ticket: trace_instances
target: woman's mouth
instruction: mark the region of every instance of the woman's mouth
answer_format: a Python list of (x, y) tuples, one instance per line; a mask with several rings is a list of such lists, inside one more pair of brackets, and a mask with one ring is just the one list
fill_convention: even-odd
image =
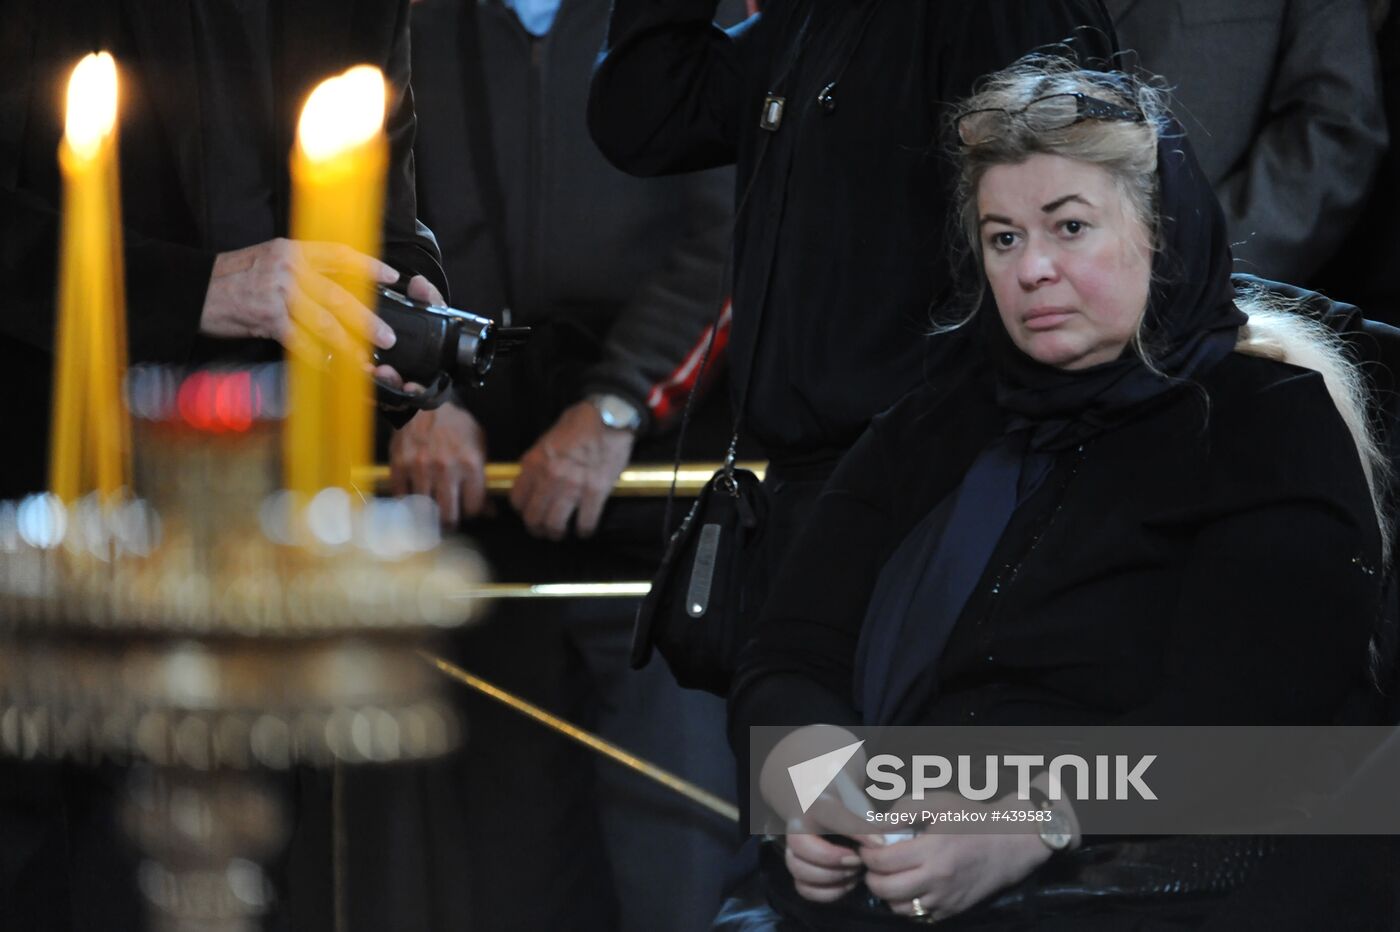
[(1022, 317), (1023, 326), (1032, 331), (1039, 331), (1052, 329), (1060, 325), (1075, 313), (1071, 309), (1059, 307), (1038, 307), (1028, 310)]

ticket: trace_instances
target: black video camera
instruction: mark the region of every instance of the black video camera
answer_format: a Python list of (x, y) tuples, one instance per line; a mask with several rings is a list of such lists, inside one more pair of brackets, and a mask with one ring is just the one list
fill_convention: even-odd
[(519, 349), (529, 339), (530, 327), (501, 327), (492, 319), (449, 307), (430, 305), (410, 298), (388, 287), (377, 286), (377, 315), (394, 330), (397, 339), (392, 349), (375, 351), (375, 363), (392, 366), (405, 381), (431, 387), (445, 377), (453, 384), (479, 386), (497, 358)]

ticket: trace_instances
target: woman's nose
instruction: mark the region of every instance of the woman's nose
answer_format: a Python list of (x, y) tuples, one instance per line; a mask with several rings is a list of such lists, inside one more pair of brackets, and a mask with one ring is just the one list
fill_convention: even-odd
[(1031, 242), (1022, 253), (1017, 271), (1021, 286), (1028, 290), (1055, 281), (1058, 277), (1058, 272), (1053, 256), (1049, 250)]

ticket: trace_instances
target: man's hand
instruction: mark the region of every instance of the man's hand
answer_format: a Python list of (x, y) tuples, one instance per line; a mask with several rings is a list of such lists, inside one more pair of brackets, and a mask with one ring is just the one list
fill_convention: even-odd
[(485, 466), (486, 458), (486, 439), (483, 431), (471, 414), (449, 402), (434, 410), (418, 412), (404, 427), (394, 433), (390, 445), (390, 465), (392, 489), (397, 496), (412, 493), (429, 495), (437, 501), (444, 526), (455, 526), (460, 518), (472, 518), (482, 511), (486, 502)]
[[(408, 297), (433, 305), (445, 305), (445, 300), (437, 288), (425, 276), (415, 275), (410, 280), (406, 290)], [(424, 392), (424, 387), (415, 382), (404, 383), (398, 372), (392, 366), (380, 365), (373, 369), (373, 377), (391, 388), (414, 394)]]
[[(316, 336), (334, 349), (354, 351), (351, 333), (367, 334), (375, 346), (386, 349), (394, 345), (394, 332), (333, 279), (335, 275), (356, 271), (384, 285), (398, 280), (398, 273), (385, 263), (337, 243), (293, 241), (279, 238), (235, 251), (220, 253), (215, 260), (200, 320), (200, 331), (210, 336), (226, 338), (256, 337), (278, 340), (292, 353), (312, 354)], [(291, 308), (298, 303), (298, 317), (294, 321)]]
[(441, 293), (429, 279), (422, 275), (415, 275), (410, 280), (407, 287), (407, 296), (416, 300), (433, 305), (442, 306), (447, 303)]
[(580, 537), (590, 537), (596, 529), (604, 505), (631, 456), (635, 438), (633, 432), (605, 427), (597, 409), (587, 400), (565, 410), (553, 426), (521, 458), (521, 471), (511, 491), (510, 500), (532, 535), (558, 541), (564, 537), (570, 516), (577, 510), (576, 531)]

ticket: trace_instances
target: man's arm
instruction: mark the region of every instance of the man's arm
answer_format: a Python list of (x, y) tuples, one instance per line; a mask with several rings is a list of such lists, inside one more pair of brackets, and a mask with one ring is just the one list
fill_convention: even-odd
[(695, 352), (704, 352), (704, 339), (719, 312), (730, 283), (723, 280), (731, 239), (733, 174), (728, 170), (713, 170), (686, 178), (686, 232), (653, 274), (640, 283), (608, 332), (601, 359), (583, 374), (586, 394), (616, 393), (638, 408), (642, 416), (640, 432), (665, 427), (679, 413), (662, 391)]
[(1244, 161), (1216, 185), (1234, 240), (1242, 241), (1233, 251), (1245, 263), (1243, 270), (1269, 278), (1306, 281), (1332, 253), (1360, 214), (1388, 137), (1378, 88), (1376, 55), (1363, 0), (1295, 0), (1287, 5), (1282, 52), (1270, 93), (1266, 121)]
[[(697, 367), (710, 328), (731, 285), (723, 279), (733, 231), (734, 176), (731, 170), (714, 169), (690, 174), (671, 183), (681, 185), (681, 214), (685, 228), (668, 253), (648, 277), (637, 282), (628, 301), (614, 320), (605, 338), (601, 359), (584, 373), (585, 395), (616, 394), (640, 411), (639, 434), (668, 424), (678, 413), (672, 394), (686, 391), (693, 378), (681, 369), (693, 363)], [(740, 21), (748, 6), (739, 0), (721, 0), (716, 12), (724, 23)], [(618, 16), (626, 12), (614, 7), (614, 27)]]
[[(679, 411), (663, 388), (687, 365), (704, 353), (703, 336), (718, 314), (728, 284), (723, 280), (726, 252), (730, 242), (732, 173), (715, 170), (686, 178), (685, 232), (651, 276), (639, 283), (609, 331), (600, 361), (584, 374), (584, 397), (567, 409), (521, 458), (521, 472), (510, 497), (530, 532), (553, 539), (562, 538), (575, 511), (577, 533), (585, 538), (594, 532), (611, 491), (631, 457), (636, 436), (666, 422)], [(638, 413), (637, 423), (629, 428), (608, 425), (590, 397), (615, 396)]]
[[(392, 335), (332, 279), (350, 267), (386, 284), (398, 277), (387, 265), (331, 244), (302, 244), (279, 239), (220, 254), (180, 244), (153, 239), (126, 228), (123, 237), (128, 317), (128, 345), (131, 361), (185, 362), (198, 333), (219, 337), (261, 337), (277, 339), (291, 347), (296, 333), (287, 310), (291, 295), (300, 288), (311, 297), (309, 320), (298, 323), (339, 344), (346, 329), (365, 329), (380, 347), (392, 344)], [(60, 213), (46, 196), (16, 188), (11, 162), (0, 161), (0, 273), (7, 283), (6, 312), (0, 316), (0, 333), (49, 354), (53, 349)], [(446, 287), (431, 232), (416, 222), (412, 177), (413, 110), (408, 84), (407, 6), (404, 2), (385, 69), (391, 88), (386, 126), (391, 148), (391, 169), (386, 199), (385, 254), (397, 270), (424, 275), (437, 287)], [(17, 90), (3, 111), (3, 139), (19, 146), (22, 123), (18, 109), (26, 94)], [(30, 77), (20, 62), (11, 76), (18, 86)]]
[[(392, 333), (333, 279), (351, 269), (388, 283), (398, 276), (389, 266), (336, 243), (301, 243), (279, 239), (219, 254), (150, 238), (124, 229), (124, 258), (127, 289), (128, 355), (131, 362), (186, 362), (197, 333), (219, 338), (257, 337), (278, 340), (294, 352), (303, 345), (300, 338), (311, 331), (334, 345), (348, 345), (346, 330), (365, 330), (379, 347), (393, 345)], [(53, 354), (60, 213), (35, 195), (0, 188), (0, 273), (11, 284), (0, 320), (0, 333), (47, 354)], [(293, 325), (289, 308), (294, 293), (307, 295), (306, 317)]]
[(591, 84), (587, 119), (593, 139), (605, 156), (622, 171), (644, 176), (685, 172), (729, 164), (736, 160), (743, 87), (743, 61), (763, 57), (756, 40), (760, 14), (726, 32), (713, 23), (720, 0), (615, 0), (606, 43)]
[(409, 4), (401, 1), (401, 8), (392, 43), (383, 65), (389, 96), (386, 107), (385, 131), (390, 145), (389, 166), (385, 196), (385, 214), (382, 255), (386, 262), (411, 276), (424, 276), (444, 299), (450, 296), (437, 242), (431, 230), (418, 220), (413, 149), (417, 126), (411, 83)]

